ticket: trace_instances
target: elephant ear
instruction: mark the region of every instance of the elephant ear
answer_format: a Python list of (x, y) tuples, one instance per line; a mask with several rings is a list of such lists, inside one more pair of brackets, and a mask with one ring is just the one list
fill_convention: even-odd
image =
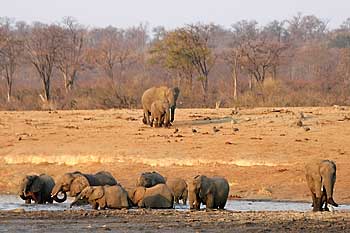
[(140, 202), (144, 197), (146, 190), (146, 188), (141, 186), (140, 187), (136, 187), (133, 192), (132, 194), (132, 198), (131, 198), (133, 203), (135, 204), (133, 205), (138, 205)]
[(75, 177), (71, 184), (70, 189), (70, 196), (76, 196), (86, 187), (90, 186), (88, 179), (85, 176), (81, 175), (77, 175), (79, 176)]
[(202, 176), (198, 179), (197, 187), (199, 191), (199, 197), (202, 198), (206, 197), (212, 190), (211, 191), (212, 187), (212, 186), (210, 182), (206, 177)]
[(100, 199), (103, 197), (105, 192), (104, 193), (104, 189), (103, 186), (97, 186), (99, 187), (94, 187), (92, 192), (89, 198), (89, 201), (92, 201)]
[(33, 180), (32, 181), (29, 191), (34, 192), (40, 192), (44, 184), (44, 182), (40, 177), (35, 175), (36, 176), (31, 176), (28, 178)]

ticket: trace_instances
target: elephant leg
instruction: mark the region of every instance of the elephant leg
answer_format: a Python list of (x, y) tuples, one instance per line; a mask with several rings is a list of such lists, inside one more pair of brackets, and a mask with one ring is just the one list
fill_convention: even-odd
[(92, 202), (91, 204), (93, 209), (97, 210), (99, 206), (97, 202)]
[(321, 198), (322, 200), (321, 179), (318, 180), (314, 180), (315, 194), (315, 199), (313, 209), (313, 211), (321, 211), (322, 209), (322, 202)]
[(213, 194), (208, 194), (207, 196), (206, 205), (206, 209), (211, 209), (215, 208), (214, 203), (214, 198)]
[(312, 203), (312, 205), (310, 206), (314, 207), (315, 205), (315, 201), (316, 197), (315, 193), (311, 191)]
[(321, 205), (322, 205), (321, 198), (316, 197), (315, 200), (313, 210), (314, 212), (319, 211), (321, 211), (322, 210)]

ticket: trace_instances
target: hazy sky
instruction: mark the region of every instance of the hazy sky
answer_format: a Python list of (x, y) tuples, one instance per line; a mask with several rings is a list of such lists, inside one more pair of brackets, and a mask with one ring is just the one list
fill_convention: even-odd
[(154, 26), (162, 25), (168, 28), (172, 28), (189, 23), (201, 22), (206, 23), (212, 22), (218, 24), (229, 27), (232, 23), (245, 19), (256, 19), (259, 23), (264, 24), (275, 19), (280, 20), (289, 18), (301, 11), (304, 15), (313, 14), (320, 18), (330, 20), (329, 27), (338, 27), (346, 18), (350, 17), (350, 0), (230, 0), (175, 0), (171, 1), (167, 0), (0, 0), (0, 16), (5, 16), (28, 22), (39, 21), (48, 23), (60, 21), (65, 16), (73, 16), (81, 23), (87, 26), (103, 26), (112, 25), (118, 27), (122, 27), (135, 26), (142, 22), (148, 22), (152, 28)]

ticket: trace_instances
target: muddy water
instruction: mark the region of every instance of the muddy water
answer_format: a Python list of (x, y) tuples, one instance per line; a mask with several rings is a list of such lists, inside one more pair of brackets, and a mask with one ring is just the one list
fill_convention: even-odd
[[(311, 203), (294, 202), (272, 201), (231, 200), (229, 200), (226, 205), (226, 210), (239, 211), (296, 211), (303, 212), (311, 210)], [(20, 208), (29, 211), (39, 211), (43, 210), (56, 211), (61, 211), (69, 209), (69, 205), (72, 199), (68, 199), (68, 201), (64, 203), (58, 203), (42, 205), (36, 204), (24, 204), (24, 201), (17, 196), (13, 195), (0, 195), (0, 210), (12, 210)], [(189, 209), (189, 205), (176, 205), (175, 208), (176, 210), (181, 211)], [(333, 209), (338, 210), (346, 210), (350, 211), (350, 205), (342, 205)], [(79, 206), (77, 207), (72, 207), (75, 209), (91, 209), (91, 206)]]

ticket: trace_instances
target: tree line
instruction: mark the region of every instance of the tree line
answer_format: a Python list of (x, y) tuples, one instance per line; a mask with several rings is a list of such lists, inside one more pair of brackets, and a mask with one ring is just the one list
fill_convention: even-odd
[(234, 23), (228, 28), (215, 24), (195, 23), (169, 30), (161, 26), (150, 29), (147, 23), (128, 28), (119, 28), (111, 26), (103, 28), (88, 28), (78, 23), (74, 18), (66, 17), (60, 23), (47, 24), (36, 22), (31, 24), (7, 18), (0, 18), (0, 109), (43, 109), (47, 108), (70, 109), (83, 109), (133, 107), (139, 107), (142, 93), (149, 87), (159, 85), (178, 86), (181, 91), (178, 106), (183, 107), (211, 107), (217, 104), (224, 106), (317, 106), (337, 104), (350, 104), (350, 17), (335, 29), (329, 29), (328, 22), (313, 15), (304, 15), (300, 13), (293, 17), (282, 21), (275, 20), (265, 25), (260, 25), (255, 21), (242, 20)]

